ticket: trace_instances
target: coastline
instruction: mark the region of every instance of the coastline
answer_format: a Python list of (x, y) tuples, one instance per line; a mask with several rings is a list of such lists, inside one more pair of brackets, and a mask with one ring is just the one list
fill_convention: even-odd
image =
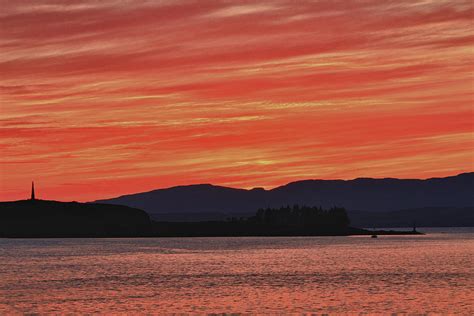
[(44, 234), (33, 235), (29, 234), (12, 234), (0, 236), (0, 238), (13, 239), (56, 239), (65, 238), (70, 239), (91, 238), (180, 238), (203, 237), (207, 238), (232, 237), (337, 237), (360, 236), (369, 236), (376, 235), (380, 236), (413, 235), (425, 235), (426, 233), (415, 231), (385, 230), (374, 230), (374, 231), (363, 229), (350, 227), (347, 232), (334, 232), (328, 231), (324, 232), (290, 233), (281, 233), (265, 234), (261, 233), (247, 234), (236, 234), (235, 232), (219, 233), (193, 233), (193, 234), (184, 232), (140, 234), (132, 235), (120, 235), (82, 234), (62, 234), (60, 235)]

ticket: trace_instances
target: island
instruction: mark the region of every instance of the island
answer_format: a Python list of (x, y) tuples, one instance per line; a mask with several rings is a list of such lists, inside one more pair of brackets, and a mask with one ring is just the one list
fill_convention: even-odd
[(74, 238), (97, 237), (213, 237), (236, 236), (330, 236), (422, 234), (416, 230), (408, 231), (374, 231), (350, 226), (350, 222), (345, 208), (335, 207), (326, 210), (319, 207), (312, 207), (295, 205), (278, 208), (259, 209), (254, 216), (228, 219), (220, 221), (176, 222), (152, 221), (146, 212), (136, 208), (120, 205), (93, 203), (63, 202), (33, 199), (8, 202), (0, 202), (0, 237), (19, 238)]

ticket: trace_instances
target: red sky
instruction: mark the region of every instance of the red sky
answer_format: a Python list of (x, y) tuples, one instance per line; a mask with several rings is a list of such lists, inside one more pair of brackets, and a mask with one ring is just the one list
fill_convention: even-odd
[(16, 1), (2, 0), (0, 6), (0, 201), (27, 198), (31, 180), (35, 179), (39, 198), (85, 201), (183, 184), (208, 183), (247, 188), (259, 186), (269, 188), (299, 179), (316, 178), (395, 177), (422, 178), (451, 175), (474, 170), (473, 98), (474, 34), (472, 1), (294, 1), (290, 0), (274, 1)]

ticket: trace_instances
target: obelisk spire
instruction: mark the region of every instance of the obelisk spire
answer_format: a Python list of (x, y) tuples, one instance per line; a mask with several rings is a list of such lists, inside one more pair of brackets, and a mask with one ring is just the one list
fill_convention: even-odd
[(35, 192), (34, 185), (34, 181), (32, 181), (31, 192), (31, 200), (35, 200)]

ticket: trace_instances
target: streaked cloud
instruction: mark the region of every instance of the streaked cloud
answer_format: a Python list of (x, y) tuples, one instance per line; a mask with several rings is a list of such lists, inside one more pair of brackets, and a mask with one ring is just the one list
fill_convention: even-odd
[(0, 1), (0, 200), (26, 197), (29, 180), (34, 177), (46, 199), (87, 200), (181, 184), (204, 182), (250, 188), (256, 186), (271, 187), (304, 178), (351, 178), (365, 176), (419, 177), (443, 176), (473, 170), (474, 31), (472, 27), (473, 5), (471, 1), (291, 1), (287, 0), (254, 2), (236, 1)]

